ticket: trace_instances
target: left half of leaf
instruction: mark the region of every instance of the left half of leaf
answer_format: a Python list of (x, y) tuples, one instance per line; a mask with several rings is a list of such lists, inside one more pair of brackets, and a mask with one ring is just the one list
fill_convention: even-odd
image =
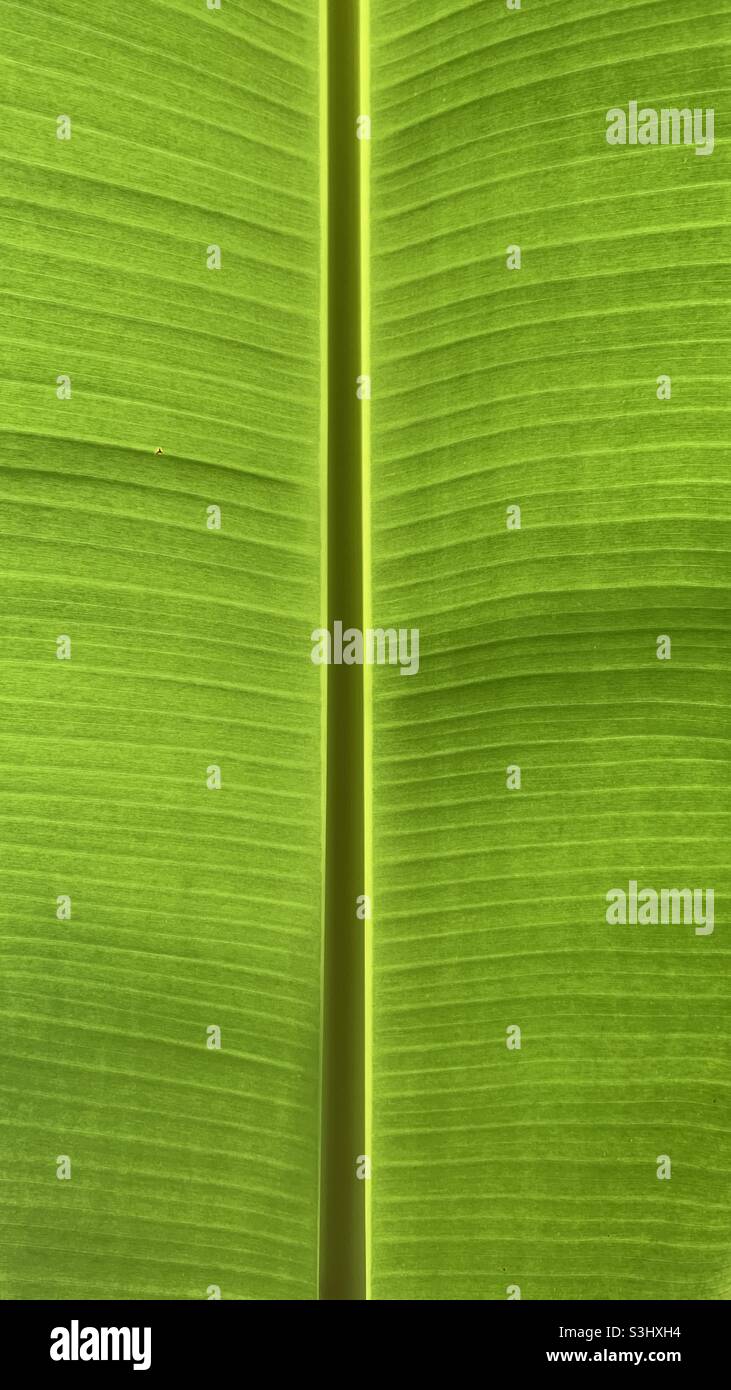
[(322, 670), (309, 661), (309, 632), (322, 621), (321, 249), (319, 0), (254, 0), (210, 10), (205, 0), (122, 0), (111, 8), (66, 0), (61, 11), (2, 3), (0, 218), (2, 264), (0, 475), (2, 635), (0, 754), (2, 1002), (2, 1296), (12, 1299), (305, 1299), (316, 1297), (319, 1151), (323, 704)]

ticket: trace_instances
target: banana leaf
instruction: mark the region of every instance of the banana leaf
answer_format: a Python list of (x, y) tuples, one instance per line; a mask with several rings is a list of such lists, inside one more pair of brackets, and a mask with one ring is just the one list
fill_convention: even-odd
[[(729, 762), (728, 174), (724, 119), (728, 16), (708, 0), (575, 0), (119, 0), (119, 4), (5, 0), (0, 11), (2, 313), (0, 786), (2, 1187), (0, 1297), (22, 1300), (710, 1300), (729, 1296), (728, 1030)], [(361, 661), (316, 662), (312, 639), (341, 623), (363, 629)], [(371, 632), (405, 635), (392, 661), (374, 639)]]

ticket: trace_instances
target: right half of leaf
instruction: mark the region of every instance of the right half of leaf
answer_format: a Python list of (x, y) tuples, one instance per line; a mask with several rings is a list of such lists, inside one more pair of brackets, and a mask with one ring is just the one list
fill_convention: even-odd
[[(729, 487), (726, 271), (728, 190), (721, 91), (728, 23), (707, 0), (615, 4), (434, 0), (372, 0), (372, 608), (375, 627), (420, 629), (419, 674), (377, 665), (373, 674), (374, 811), (372, 1296), (381, 1299), (719, 1299), (729, 1284), (726, 1022), (729, 902)], [(716, 146), (710, 158), (684, 146), (610, 148), (605, 113), (636, 100), (642, 107), (716, 109)], [(694, 924), (609, 925), (607, 892), (641, 888), (715, 890), (715, 930), (701, 934)]]

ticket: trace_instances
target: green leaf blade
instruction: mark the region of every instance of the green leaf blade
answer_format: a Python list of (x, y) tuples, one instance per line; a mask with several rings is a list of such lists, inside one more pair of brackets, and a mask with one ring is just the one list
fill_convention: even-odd
[[(152, 6), (129, 0), (104, 15), (72, 1), (62, 15), (8, 4), (3, 19), (11, 122), (0, 165), (5, 294), (2, 510), (5, 674), (2, 707), (4, 1212), (3, 1292), (7, 1298), (207, 1299), (309, 1299), (317, 1296), (322, 841), (322, 682), (309, 660), (308, 637), (322, 613), (321, 248), (318, 3), (207, 11), (205, 4)], [(56, 660), (57, 635), (71, 636), (71, 660)], [(69, 114), (73, 137), (57, 141), (55, 119)], [(71, 920), (56, 920), (58, 894), (71, 896)], [(56, 1179), (58, 1155), (71, 1158), (71, 1181)], [(206, 268), (210, 245), (221, 246), (221, 270)], [(55, 395), (60, 373), (71, 377), (71, 399)], [(221, 508), (221, 530), (208, 529), (210, 505)], [(221, 769), (221, 790), (206, 786), (212, 765)], [(206, 1046), (211, 1026), (221, 1028), (221, 1049)]]
[[(614, 104), (721, 106), (724, 23), (705, 6), (557, 6), (439, 3), (430, 7), (373, 0), (372, 354), (373, 608), (377, 626), (421, 629), (420, 674), (403, 679), (396, 667), (374, 670), (373, 1296), (378, 1299), (511, 1299), (618, 1299), (719, 1298), (727, 1286), (727, 1133), (720, 1115), (727, 1076), (727, 956), (720, 919), (727, 917), (729, 500), (726, 374), (718, 365), (728, 336), (718, 245), (727, 246), (728, 175), (722, 148), (701, 159), (690, 148), (609, 149), (604, 114)], [(652, 887), (715, 886), (717, 927), (706, 939), (686, 925), (608, 926), (606, 892), (632, 879)], [(656, 636), (673, 634), (673, 660), (656, 660)], [(657, 401), (658, 374), (672, 376), (673, 400)], [(672, 1156), (672, 1180), (655, 1175), (660, 1154)], [(508, 247), (521, 246), (522, 269), (507, 270)], [(507, 508), (521, 506), (521, 530), (507, 530)], [(521, 1050), (507, 1049), (509, 1026), (522, 1028)], [(510, 766), (521, 766), (521, 790), (506, 787)]]

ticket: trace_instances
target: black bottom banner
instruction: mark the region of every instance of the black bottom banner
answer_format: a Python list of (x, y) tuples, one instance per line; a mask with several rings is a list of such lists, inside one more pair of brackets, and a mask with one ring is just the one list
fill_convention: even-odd
[[(8, 1360), (14, 1353), (24, 1370), (48, 1384), (69, 1371), (98, 1385), (98, 1373), (160, 1375), (210, 1375), (279, 1374), (297, 1361), (299, 1375), (313, 1374), (313, 1337), (361, 1338), (354, 1374), (359, 1379), (372, 1365), (375, 1376), (384, 1370), (378, 1335), (382, 1332), (392, 1371), (406, 1357), (411, 1379), (421, 1363), (432, 1375), (440, 1374), (440, 1364), (462, 1365), (463, 1373), (476, 1356), (485, 1373), (583, 1366), (606, 1366), (632, 1370), (655, 1367), (704, 1372), (724, 1363), (723, 1344), (727, 1316), (723, 1303), (637, 1302), (482, 1304), (469, 1315), (464, 1305), (446, 1303), (428, 1315), (429, 1323), (420, 1328), (416, 1304), (409, 1305), (406, 1329), (400, 1312), (398, 1329), (375, 1307), (365, 1313), (366, 1323), (332, 1325), (322, 1313), (298, 1325), (303, 1304), (281, 1303), (255, 1305), (229, 1302), (213, 1307), (197, 1302), (89, 1302), (85, 1303), (7, 1302), (0, 1305), (3, 1341)], [(347, 1364), (340, 1351), (333, 1356), (327, 1378)], [(392, 1355), (401, 1346), (401, 1358)]]

